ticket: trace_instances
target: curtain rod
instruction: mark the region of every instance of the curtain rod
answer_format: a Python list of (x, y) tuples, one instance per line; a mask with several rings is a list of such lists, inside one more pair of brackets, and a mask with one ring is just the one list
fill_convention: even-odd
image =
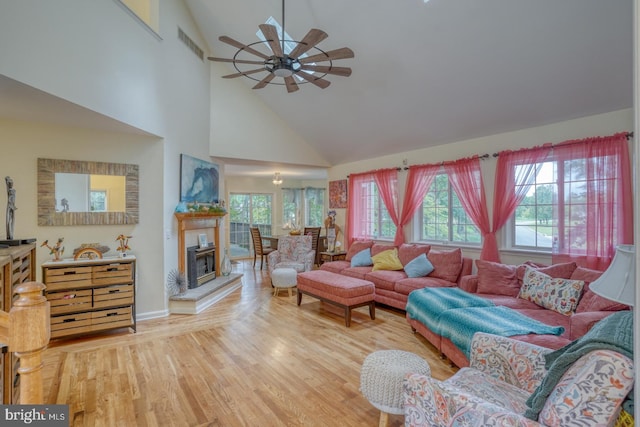
[[(358, 174), (363, 173), (361, 174), (369, 173), (373, 173), (379, 170), (381, 170), (386, 169), (384, 168), (378, 168), (380, 169), (376, 169), (369, 171), (361, 172)], [(404, 169), (400, 167), (396, 167), (394, 168), (398, 171), (402, 171)], [(348, 178), (351, 176), (349, 175), (345, 176)], [(393, 168), (385, 168), (387, 169), (391, 169)]]
[[(476, 155), (475, 157), (479, 158), (480, 160), (484, 160), (489, 158), (491, 156), (488, 154), (484, 154), (482, 155)], [(443, 165), (446, 163), (453, 162), (457, 161), (455, 160), (453, 161), (443, 161), (438, 164)], [(411, 166), (406, 166), (405, 168), (404, 166), (404, 170), (409, 170)], [(472, 158), (475, 156), (469, 156)], [(413, 166), (418, 166), (416, 165), (415, 165)]]
[[(630, 132), (626, 132), (625, 135), (627, 140), (631, 140), (634, 136), (634, 132), (632, 131)], [(524, 148), (521, 150), (529, 150), (544, 146), (544, 143), (542, 146), (528, 148)], [(494, 158), (499, 157), (500, 153), (499, 152), (497, 153), (493, 153), (493, 155), (492, 155)], [(575, 143), (580, 143), (584, 141), (584, 139), (588, 139), (589, 138), (585, 138), (580, 140), (575, 141)], [(552, 147), (557, 145), (559, 144), (563, 144), (563, 142), (560, 143), (552, 144), (551, 145)]]
[[(489, 158), (491, 156), (488, 154), (484, 154), (482, 155), (476, 155), (480, 160), (484, 160)], [(403, 167), (396, 167), (395, 169), (398, 171), (404, 171), (409, 170), (411, 166), (405, 166)], [(442, 161), (440, 163), (441, 166), (450, 161)], [(370, 171), (368, 173), (372, 173), (376, 171), (374, 170)], [(351, 177), (347, 174), (347, 178)], [(475, 156), (471, 156), (469, 157), (473, 157)], [(368, 172), (364, 172), (362, 173), (366, 173)], [(416, 166), (418, 165), (413, 165)]]

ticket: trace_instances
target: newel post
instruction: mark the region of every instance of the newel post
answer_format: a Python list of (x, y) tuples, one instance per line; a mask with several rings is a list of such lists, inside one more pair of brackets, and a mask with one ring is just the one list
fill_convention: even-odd
[(10, 318), (9, 329), (9, 351), (14, 352), (21, 361), (18, 370), (20, 377), (20, 404), (44, 404), (42, 371), (43, 365), (42, 354), (50, 339), (50, 304), (43, 295), (43, 290), (47, 287), (39, 282), (28, 282), (18, 286), (15, 291), (20, 296), (13, 304), (9, 314)]

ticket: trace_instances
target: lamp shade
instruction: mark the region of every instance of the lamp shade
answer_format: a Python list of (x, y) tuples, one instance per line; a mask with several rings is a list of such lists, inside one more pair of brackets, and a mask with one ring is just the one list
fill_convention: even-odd
[(632, 245), (618, 245), (613, 259), (607, 270), (595, 281), (589, 285), (589, 289), (595, 293), (609, 300), (625, 304), (630, 306), (634, 306), (635, 298), (635, 247)]

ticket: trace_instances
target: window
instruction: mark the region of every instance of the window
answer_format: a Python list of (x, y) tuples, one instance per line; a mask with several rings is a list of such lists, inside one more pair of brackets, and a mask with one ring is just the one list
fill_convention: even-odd
[(229, 202), (230, 244), (231, 257), (250, 256), (251, 238), (249, 227), (254, 226), (258, 227), (263, 236), (272, 236), (272, 194), (231, 193)]
[(318, 227), (323, 225), (325, 216), (324, 195), (326, 190), (323, 188), (282, 188), (282, 202), (283, 224), (284, 228), (302, 228), (306, 226)]
[(557, 221), (554, 216), (554, 207), (557, 202), (558, 189), (556, 163), (552, 161), (536, 164), (536, 177), (526, 196), (515, 210), (513, 221), (513, 237), (512, 246), (524, 249), (537, 249), (551, 251), (553, 244), (553, 236), (557, 234), (554, 230), (557, 226)]
[(282, 201), (283, 227), (291, 229), (299, 229), (302, 225), (300, 214), (300, 209), (302, 198), (302, 189), (282, 188)]
[[(587, 242), (587, 215), (597, 215), (602, 218), (610, 216), (606, 212), (602, 212), (602, 200), (590, 200), (588, 196), (589, 191), (611, 195), (616, 193), (616, 177), (609, 175), (587, 179), (587, 168), (595, 167), (603, 162), (616, 164), (615, 156), (600, 156), (589, 159), (584, 158), (565, 160), (552, 159), (536, 165), (536, 179), (526, 196), (516, 210), (512, 220), (512, 234), (511, 245), (516, 248), (541, 250), (550, 252), (557, 249), (564, 250), (571, 248), (573, 253), (579, 253), (586, 250)], [(614, 229), (619, 226), (614, 220)]]
[(322, 188), (307, 188), (304, 190), (305, 210), (305, 226), (312, 227), (321, 227), (324, 225), (325, 213), (325, 209), (324, 198), (326, 189)]
[(384, 240), (388, 239), (393, 240), (396, 232), (396, 228), (382, 199), (379, 194), (377, 186), (373, 179), (361, 183), (362, 205), (363, 215), (360, 220), (363, 222), (366, 238)]
[(423, 200), (422, 209), (418, 211), (418, 221), (420, 228), (420, 240), (446, 242), (460, 244), (470, 244), (479, 245), (481, 241), (481, 234), (479, 230), (466, 214), (456, 194), (452, 189), (446, 174), (438, 174)]

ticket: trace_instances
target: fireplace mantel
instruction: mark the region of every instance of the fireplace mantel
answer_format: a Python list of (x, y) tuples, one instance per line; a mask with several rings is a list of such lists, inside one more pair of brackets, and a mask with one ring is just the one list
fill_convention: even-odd
[[(185, 266), (185, 254), (186, 250), (185, 239), (185, 231), (189, 230), (208, 229), (212, 228), (214, 232), (214, 243), (216, 250), (219, 254), (220, 246), (219, 222), (227, 213), (193, 212), (182, 213), (176, 212), (174, 214), (178, 221), (178, 270), (186, 275)], [(216, 256), (215, 265), (216, 272), (220, 272), (220, 256)]]

